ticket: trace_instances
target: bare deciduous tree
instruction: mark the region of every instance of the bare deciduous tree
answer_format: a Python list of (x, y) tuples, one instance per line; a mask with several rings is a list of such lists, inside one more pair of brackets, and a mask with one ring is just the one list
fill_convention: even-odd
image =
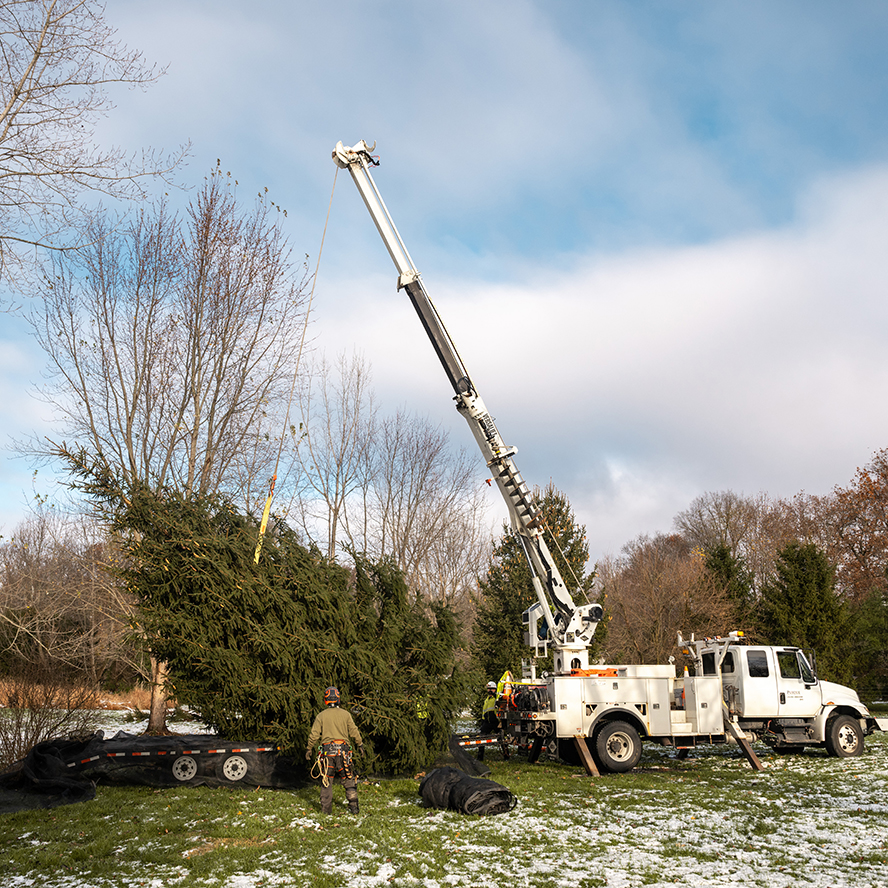
[(302, 432), (296, 443), (296, 460), (301, 476), (296, 504), (305, 534), (332, 558), (343, 542), (356, 551), (392, 557), (405, 574), (412, 590), (452, 605), (469, 620), (476, 583), (491, 548), (491, 534), (484, 521), (483, 483), (474, 462), (464, 451), (453, 451), (445, 432), (424, 419), (402, 411), (380, 419), (370, 386), (369, 369), (361, 357), (339, 358), (334, 366), (322, 360), (314, 369), (302, 393)]
[[(217, 167), (194, 200), (185, 223), (170, 214), (163, 204), (142, 212), (122, 227), (100, 219), (89, 227), (89, 243), (75, 254), (55, 254), (47, 274), (41, 306), (29, 314), (36, 338), (49, 358), (51, 379), (43, 394), (61, 417), (65, 432), (125, 487), (144, 483), (157, 491), (166, 487), (193, 494), (224, 492), (248, 508), (255, 506), (260, 486), (273, 473), (274, 439), (280, 432), (305, 318), (300, 275), (295, 274), (281, 228), (262, 199), (251, 211), (241, 209), (225, 177)], [(160, 700), (153, 700), (150, 730), (159, 730), (164, 712)]]
[[(333, 366), (322, 356), (306, 373), (300, 402), (302, 434), (296, 437), (294, 455), (299, 474), (296, 507), (303, 528), (309, 538), (319, 544), (330, 559), (335, 558), (341, 539), (340, 534), (350, 523), (355, 526), (350, 536), (352, 542), (365, 534), (359, 527), (369, 521), (367, 495), (373, 471), (372, 465), (376, 415), (368, 365), (360, 355), (339, 356)], [(347, 503), (351, 503), (353, 515), (347, 515)]]
[(284, 236), (264, 203), (249, 211), (242, 210), (218, 169), (196, 196), (184, 225), (162, 205), (139, 213), (122, 228), (101, 219), (90, 226), (90, 243), (75, 255), (55, 255), (40, 306), (29, 314), (32, 330), (50, 360), (50, 383), (40, 391), (62, 418), (63, 432), (96, 456), (123, 485), (141, 483), (201, 494), (225, 491), (250, 508), (258, 496), (257, 483), (271, 475), (272, 438), (279, 434), (303, 323), (301, 282), (294, 274)]
[(95, 124), (113, 108), (108, 90), (112, 83), (144, 88), (162, 73), (147, 65), (140, 54), (117, 42), (114, 30), (106, 23), (104, 6), (97, 0), (0, 0), (0, 225), (0, 277), (22, 258), (19, 248), (24, 245), (60, 248), (78, 243), (84, 216), (80, 200), (87, 191), (128, 198), (144, 195), (140, 182), (147, 176), (167, 177), (183, 159), (187, 148), (168, 158), (146, 153), (132, 157), (117, 149), (99, 149), (95, 143)]
[(40, 509), (18, 526), (11, 540), (0, 546), (0, 658), (8, 670), (39, 675), (56, 675), (94, 687), (104, 680), (135, 675), (140, 670), (127, 639), (135, 608), (132, 600), (104, 569), (109, 556), (109, 544), (98, 541), (99, 533), (84, 520), (65, 519), (46, 509)]
[(693, 546), (708, 550), (718, 545), (725, 545), (734, 557), (744, 555), (744, 545), (756, 526), (759, 512), (758, 499), (740, 495), (729, 491), (707, 492), (695, 498), (687, 509), (679, 513), (674, 520), (675, 529)]
[(652, 539), (642, 536), (625, 546), (620, 559), (608, 559), (598, 564), (598, 581), (603, 589), (608, 618), (607, 645), (609, 662), (646, 663), (663, 662), (676, 649), (677, 633), (705, 635), (722, 634), (732, 628), (733, 606), (724, 589), (718, 588), (706, 574), (702, 554), (694, 550), (679, 535), (659, 536)]
[(477, 463), (465, 450), (453, 450), (446, 433), (423, 418), (400, 411), (380, 423), (372, 485), (373, 509), (372, 550), (393, 556), (413, 589), (444, 603), (454, 604), (459, 600), (465, 609), (488, 558), (492, 544), (490, 530), (484, 526), (483, 483), (478, 474)]

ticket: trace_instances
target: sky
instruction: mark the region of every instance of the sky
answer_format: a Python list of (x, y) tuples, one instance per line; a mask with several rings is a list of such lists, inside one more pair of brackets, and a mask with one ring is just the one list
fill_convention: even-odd
[[(149, 91), (116, 93), (117, 108), (97, 130), (101, 141), (130, 148), (193, 146), (183, 180), (197, 185), (219, 159), (245, 196), (263, 189), (288, 212), (284, 227), (295, 253), (316, 264), (329, 204), (330, 216), (312, 309), (314, 344), (330, 355), (357, 350), (371, 364), (376, 395), (385, 408), (407, 407), (448, 428), (455, 446), (475, 446), (453, 407), (448, 384), (405, 296), (395, 290), (395, 269), (348, 175), (338, 176), (330, 155), (336, 143), (376, 142), (380, 163), (373, 176), (435, 303), (528, 483), (561, 488), (587, 528), (593, 561), (641, 535), (670, 531), (674, 515), (707, 490), (778, 496), (831, 491), (887, 444), (888, 330), (888, 6), (882, 2), (592, 2), (585, 0), (291, 2), (212, 0), (115, 0), (106, 11), (121, 40), (167, 70)], [(45, 364), (15, 318), (5, 318), (0, 336), (0, 419), (10, 437), (53, 433), (52, 416), (32, 393)], [(48, 479), (7, 451), (0, 460), (0, 532), (7, 536)], [(491, 501), (493, 520), (506, 519), (505, 505)]]

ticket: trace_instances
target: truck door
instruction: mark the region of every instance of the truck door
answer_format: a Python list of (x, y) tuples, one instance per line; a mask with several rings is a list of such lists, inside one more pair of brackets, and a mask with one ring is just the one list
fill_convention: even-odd
[(778, 669), (777, 688), (780, 717), (812, 717), (820, 711), (820, 693), (814, 673), (801, 651), (793, 648), (775, 649)]
[(778, 715), (776, 687), (776, 669), (768, 648), (745, 648), (736, 650), (742, 654), (741, 701), (740, 699), (741, 714), (744, 718), (754, 717), (772, 718)]

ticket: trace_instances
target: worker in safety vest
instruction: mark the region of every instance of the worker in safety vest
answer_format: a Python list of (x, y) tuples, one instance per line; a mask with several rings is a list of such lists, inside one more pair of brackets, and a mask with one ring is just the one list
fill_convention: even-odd
[(482, 709), (482, 733), (494, 733), (499, 730), (499, 721), (496, 710), (497, 694), (497, 686), (495, 682), (489, 681), (486, 687), (486, 695)]
[(322, 813), (332, 814), (333, 779), (340, 777), (344, 787), (350, 813), (358, 815), (359, 809), (356, 782), (350, 740), (354, 741), (359, 754), (363, 756), (363, 741), (350, 713), (340, 708), (340, 691), (334, 687), (328, 687), (324, 694), (325, 709), (315, 718), (309, 737), (305, 758), (310, 761), (314, 750), (318, 749), (318, 758), (311, 774), (321, 779), (320, 798)]

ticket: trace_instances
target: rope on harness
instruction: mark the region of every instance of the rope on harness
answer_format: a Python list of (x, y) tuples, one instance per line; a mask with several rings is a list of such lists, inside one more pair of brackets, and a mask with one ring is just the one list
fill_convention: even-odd
[(318, 277), (320, 264), (332, 203), (339, 168), (336, 166), (329, 205), (321, 240), (315, 272), (313, 276), (304, 325), (289, 395), (285, 419), (280, 441), (273, 475), (270, 481), (268, 495), (264, 507), (257, 544), (254, 555), (254, 563), (258, 564), (269, 517), (284, 440), (289, 423), (289, 419), (296, 382), (299, 372), (312, 305), (314, 292)]
[(323, 751), (319, 750), (317, 759), (311, 769), (310, 776), (314, 779), (320, 779), (324, 787), (330, 786), (329, 775), (329, 769), (322, 761), (325, 757)]

